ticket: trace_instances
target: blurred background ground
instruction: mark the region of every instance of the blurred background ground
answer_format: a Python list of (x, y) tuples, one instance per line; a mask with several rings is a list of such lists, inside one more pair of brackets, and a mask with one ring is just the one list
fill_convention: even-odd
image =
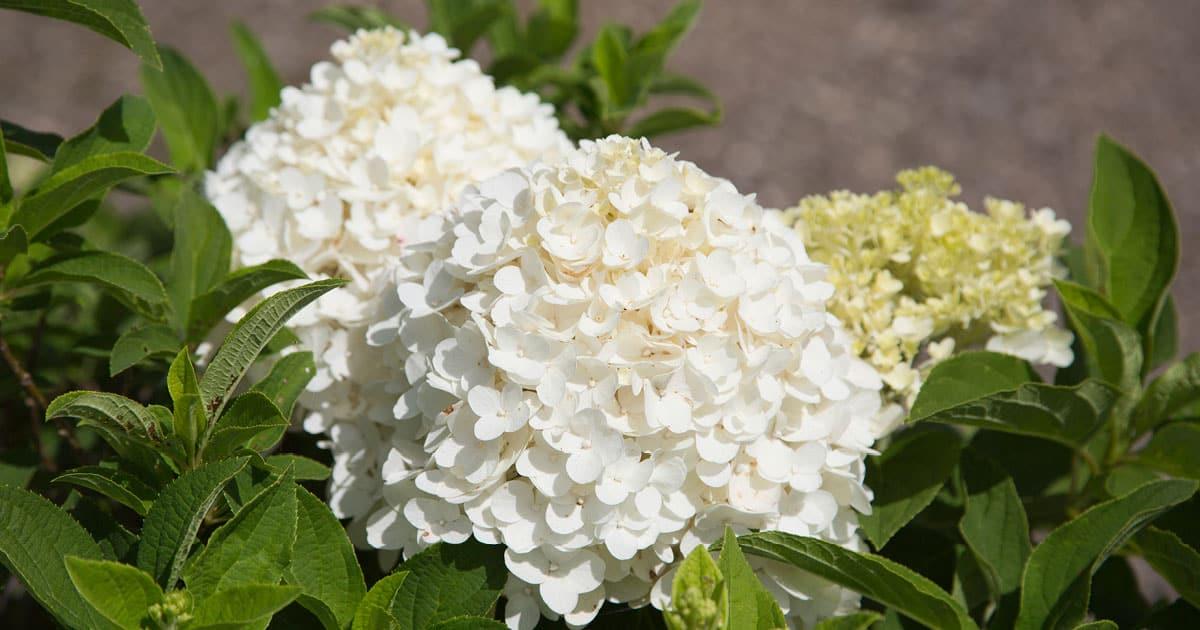
[[(1156, 169), (1173, 201), (1181, 224), (1184, 257), (1175, 289), (1181, 315), (1182, 352), (1200, 350), (1200, 206), (1200, 2), (1168, 0), (1034, 3), (975, 0), (848, 2), (764, 0), (711, 0), (674, 59), (673, 69), (701, 77), (725, 100), (727, 118), (721, 127), (661, 138), (657, 143), (736, 183), (742, 191), (756, 191), (764, 205), (785, 207), (804, 195), (842, 187), (865, 192), (890, 186), (897, 169), (935, 163), (957, 174), (973, 207), (987, 194), (1056, 208), (1076, 225), (1074, 239), (1082, 238), (1094, 138), (1102, 130), (1134, 149)], [(67, 133), (83, 128), (120, 93), (138, 91), (135, 57), (111, 42), (75, 26), (10, 12), (0, 12), (0, 116), (32, 128)], [(244, 78), (229, 41), (228, 24), (238, 18), (255, 30), (287, 83), (301, 83), (341, 31), (308, 22), (306, 15), (326, 2), (289, 0), (231, 1), (150, 0), (141, 3), (157, 39), (182, 50), (223, 93), (242, 92)], [(670, 9), (670, 0), (581, 0), (586, 39), (606, 20), (648, 26)], [(427, 24), (421, 0), (374, 2), (419, 27)]]

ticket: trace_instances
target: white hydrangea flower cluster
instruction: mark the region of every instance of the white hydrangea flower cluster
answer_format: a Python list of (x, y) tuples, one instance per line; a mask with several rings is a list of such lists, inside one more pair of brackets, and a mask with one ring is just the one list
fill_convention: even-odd
[[(424, 240), (411, 242), (400, 257), (379, 321), (370, 327), (369, 342), (384, 347), (397, 375), (394, 412), (381, 422), (337, 425), (332, 434), (337, 458), (356, 457), (354, 473), (334, 480), (335, 491), (376, 501), (360, 525), (370, 546), (411, 554), (437, 541), (502, 543), (511, 577), (506, 590), (506, 619), (512, 628), (530, 629), (542, 614), (579, 627), (591, 621), (604, 601), (665, 605), (674, 565), (696, 546), (719, 540), (724, 528), (780, 530), (859, 548), (856, 514), (871, 509), (862, 461), (878, 435), (881, 381), (873, 368), (854, 354), (848, 338), (825, 306), (833, 291), (824, 266), (810, 261), (797, 234), (728, 182), (637, 140), (615, 136), (582, 146), (555, 165), (511, 170), (468, 190), (454, 211), (423, 223)], [(804, 622), (857, 607), (856, 595), (793, 568), (755, 560), (761, 575), (788, 614)]]
[(206, 180), (206, 193), (233, 233), (235, 267), (252, 266), (277, 257), (291, 261), (315, 278), (344, 277), (351, 281), (347, 287), (326, 295), (288, 322), (316, 358), (317, 373), (301, 403), (313, 412), (304, 424), (312, 433), (326, 430), (334, 420), (359, 418), (388, 396), (374, 382), (387, 382), (363, 342), (366, 325), (377, 309), (374, 284), (388, 260), (393, 260), (421, 218), (448, 208), (468, 184), (537, 159), (552, 159), (572, 149), (549, 105), (509, 87), (498, 88), (473, 60), (456, 61), (459, 53), (436, 34), (424, 35), (387, 28), (357, 33), (332, 45), (333, 62), (316, 63), (307, 86), (285, 88), (269, 118), (249, 128), (244, 141), (235, 144)]
[[(1072, 363), (1072, 333), (1056, 325), (1057, 314), (1043, 305), (1052, 281), (1066, 272), (1056, 260), (1071, 226), (1046, 207), (1027, 216), (1024, 205), (988, 197), (985, 213), (973, 212), (955, 197), (962, 192), (951, 174), (932, 167), (900, 172), (897, 178), (901, 189), (865, 196), (844, 191), (803, 199), (798, 206), (785, 212), (785, 220), (792, 220), (814, 259), (827, 264), (836, 290), (830, 306), (854, 337), (855, 350), (875, 366), (888, 386), (888, 397), (898, 403), (911, 402), (931, 367), (957, 350), (975, 346), (1061, 367)], [(890, 417), (898, 418), (902, 413), (898, 405), (889, 408)]]

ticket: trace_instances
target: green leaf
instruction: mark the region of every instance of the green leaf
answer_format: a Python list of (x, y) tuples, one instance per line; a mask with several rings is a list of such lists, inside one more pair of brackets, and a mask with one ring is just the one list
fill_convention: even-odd
[(143, 517), (147, 514), (157, 494), (153, 489), (133, 475), (117, 469), (97, 466), (85, 466), (72, 469), (56, 477), (52, 483), (66, 483), (93, 490), (130, 508)]
[(28, 240), (27, 235), (23, 227), (19, 225), (13, 225), (0, 234), (0, 266), (6, 265), (16, 256), (25, 253), (28, 247)]
[[(10, 179), (7, 158), (7, 151), (4, 140), (3, 135), (0, 135), (0, 223), (7, 223), (8, 218), (11, 213), (8, 205), (14, 197), (14, 190)], [(4, 258), (4, 250), (3, 241), (0, 240), (0, 264), (6, 264), (11, 257)], [(0, 239), (4, 237), (0, 235)]]
[(634, 123), (626, 133), (629, 137), (638, 138), (643, 137), (648, 138), (701, 126), (715, 126), (720, 124), (723, 114), (721, 110), (706, 111), (693, 108), (679, 107), (669, 107), (657, 111)]
[(1157, 430), (1145, 448), (1136, 455), (1136, 462), (1141, 465), (1169, 475), (1200, 480), (1200, 425), (1193, 422), (1176, 422), (1164, 426)]
[(78, 282), (96, 285), (103, 289), (131, 309), (152, 319), (161, 318), (168, 307), (167, 296), (163, 285), (151, 271), (139, 262), (115, 253), (96, 251), (89, 251), (52, 258), (39, 266), (22, 279), (21, 285), (26, 287), (59, 282)]
[(1088, 288), (1071, 282), (1056, 280), (1055, 284), (1069, 319), (1086, 353), (1085, 357), (1090, 375), (1101, 379), (1127, 393), (1135, 394), (1140, 385), (1142, 369), (1142, 340), (1137, 332), (1121, 321), (1121, 314), (1101, 296)]
[(443, 35), (452, 46), (460, 50), (464, 56), (468, 55), (475, 43), (506, 10), (511, 10), (510, 6), (501, 0), (427, 0), (431, 30)]
[(308, 608), (313, 600), (322, 603), (336, 621), (336, 628), (348, 628), (353, 620), (356, 608), (367, 592), (362, 571), (358, 564), (353, 547), (343, 527), (323, 501), (302, 488), (296, 490), (298, 502), (298, 522), (292, 562), (287, 571), (286, 582), (302, 587), (301, 604)]
[(211, 437), (203, 449), (203, 455), (206, 460), (213, 460), (225, 457), (244, 447), (257, 452), (266, 450), (275, 445), (282, 437), (289, 425), (288, 421), (270, 399), (261, 393), (252, 391), (236, 397), (217, 421)]
[(436, 544), (411, 558), (397, 569), (411, 574), (411, 579), (404, 581), (395, 595), (391, 612), (403, 630), (416, 630), (456, 616), (489, 614), (500, 594), (509, 573), (504, 565), (502, 546), (478, 544), (473, 538), (464, 543), (456, 545)]
[(213, 358), (200, 381), (200, 389), (205, 408), (211, 417), (219, 417), (229, 395), (242, 379), (246, 371), (266, 345), (292, 315), (330, 290), (344, 285), (345, 281), (338, 279), (318, 281), (274, 294), (258, 304), (245, 316), (235, 326)]
[(103, 392), (77, 391), (63, 394), (51, 402), (46, 411), (46, 421), (63, 418), (77, 418), (80, 426), (94, 427), (104, 435), (129, 438), (152, 446), (163, 442), (162, 431), (155, 416), (146, 408), (134, 401), (119, 395)]
[(76, 23), (104, 36), (130, 49), (146, 63), (155, 67), (162, 67), (147, 23), (134, 0), (0, 0), (0, 8), (18, 10)]
[(717, 564), (722, 579), (721, 583), (725, 605), (724, 628), (753, 628), (761, 630), (768, 630), (787, 627), (785, 618), (773, 595), (765, 588), (745, 558), (738, 544), (733, 530), (727, 526), (725, 530), (723, 542)]
[(73, 556), (67, 556), (65, 562), (70, 579), (83, 598), (108, 620), (119, 627), (136, 630), (142, 628), (149, 607), (163, 599), (163, 591), (148, 574), (134, 567), (116, 562)]
[(257, 37), (242, 22), (234, 22), (231, 27), (231, 33), (235, 49), (247, 75), (250, 92), (250, 118), (253, 123), (265, 119), (272, 108), (279, 104), (283, 83)]
[(175, 434), (190, 466), (196, 463), (196, 454), (199, 449), (200, 436), (205, 432), (210, 422), (200, 395), (198, 382), (188, 348), (181, 348), (169, 368), (167, 379), (168, 390), (174, 403), (173, 414), (173, 426)]
[(1032, 550), (1028, 520), (1025, 510), (1013, 479), (1000, 467), (980, 454), (970, 449), (962, 456), (959, 472), (963, 488), (963, 515), (958, 525), (963, 540), (975, 558), (997, 599), (1015, 592), (1019, 589), (1024, 565)]
[(1126, 495), (1094, 506), (1076, 518), (1053, 531), (1033, 550), (1023, 574), (1020, 610), (1016, 624), (1018, 630), (1041, 628), (1070, 628), (1081, 621), (1086, 611), (1091, 575), (1107, 557), (1140, 529), (1172, 506), (1185, 501), (1195, 493), (1198, 484), (1194, 481), (1164, 480), (1149, 483)]
[(664, 613), (664, 619), (669, 630), (688, 630), (692, 628), (708, 628), (721, 627), (727, 618), (728, 605), (727, 594), (723, 587), (724, 579), (721, 571), (713, 561), (709, 550), (701, 545), (693, 549), (677, 569), (672, 585), (670, 606)]
[(633, 49), (634, 54), (652, 56), (658, 58), (656, 69), (661, 69), (662, 62), (692, 27), (698, 15), (702, 5), (701, 0), (682, 0), (674, 6), (669, 14), (652, 29), (639, 38)]
[(1149, 385), (1133, 412), (1135, 434), (1140, 434), (1169, 419), (1171, 415), (1196, 400), (1200, 400), (1200, 353), (1192, 353), (1183, 360), (1172, 365)]
[(408, 28), (405, 23), (377, 7), (367, 6), (334, 5), (321, 8), (309, 14), (309, 19), (316, 22), (322, 22), (341, 27), (351, 32), (361, 29), (374, 29), (389, 26), (404, 30)]
[(297, 352), (279, 358), (273, 365), (269, 374), (253, 386), (250, 390), (260, 392), (269, 398), (286, 418), (291, 418), (295, 402), (315, 373), (315, 365), (311, 352)]
[(188, 350), (184, 348), (179, 350), (171, 364), (167, 377), (168, 393), (177, 404), (185, 395), (199, 395), (200, 391), (197, 376)]
[(948, 594), (931, 581), (901, 565), (876, 555), (854, 552), (825, 541), (778, 532), (760, 532), (738, 538), (743, 550), (750, 554), (786, 563), (824, 578), (861, 594), (928, 626), (941, 629), (965, 628), (973, 630), (977, 627), (960, 605)]
[(328, 479), (331, 474), (330, 468), (321, 463), (303, 456), (288, 453), (269, 456), (265, 461), (266, 465), (281, 475), (288, 467), (292, 468), (294, 476), (297, 481), (322, 481)]
[(198, 529), (205, 515), (219, 496), (224, 485), (246, 466), (250, 458), (242, 457), (212, 463), (184, 473), (165, 487), (149, 511), (143, 524), (136, 565), (151, 574), (161, 586), (169, 589), (174, 587), (183, 564), (195, 540)]
[(119, 182), (136, 177), (172, 173), (172, 168), (151, 158), (135, 152), (117, 152), (91, 156), (52, 174), (25, 197), (11, 218), (9, 223), (22, 225), (32, 240), (39, 240), (52, 235), (52, 231), (47, 229), (79, 205), (100, 195)]
[(606, 117), (621, 116), (634, 106), (638, 97), (636, 78), (632, 75), (625, 43), (617, 26), (609, 24), (603, 27), (597, 35), (591, 49), (591, 63), (595, 67), (605, 89), (605, 98), (603, 102)]
[(530, 17), (528, 30), (528, 45), (535, 56), (550, 60), (557, 59), (567, 52), (579, 32), (578, 0), (539, 0), (537, 9)]
[(190, 630), (211, 629), (225, 629), (264, 626), (267, 619), (296, 599), (300, 592), (298, 587), (266, 583), (245, 583), (230, 586), (200, 599), (194, 608), (193, 619), (186, 627)]
[(30, 447), (12, 449), (0, 454), (0, 485), (16, 487), (26, 487), (39, 467), (39, 457)]
[(1179, 352), (1178, 325), (1177, 311), (1173, 297), (1168, 293), (1161, 310), (1154, 324), (1151, 340), (1151, 348), (1144, 369), (1147, 374), (1174, 359)]
[(867, 482), (875, 493), (871, 515), (861, 515), (859, 520), (864, 533), (876, 549), (882, 549), (898, 531), (931, 503), (953, 471), (958, 459), (961, 443), (959, 437), (952, 431), (937, 430), (933, 431), (908, 431), (898, 435), (881, 455), (867, 459)]
[(62, 143), (55, 154), (52, 168), (56, 172), (82, 162), (91, 156), (123, 152), (141, 153), (148, 147), (154, 135), (156, 120), (148, 102), (138, 96), (124, 95), (103, 111), (96, 123), (82, 133)]
[(394, 601), (399, 590), (409, 575), (407, 571), (399, 571), (381, 579), (372, 586), (356, 609), (352, 626), (352, 630), (375, 630), (382, 629), (393, 630), (400, 627), (400, 623), (391, 613)]
[(118, 523), (111, 510), (111, 503), (81, 495), (70, 513), (99, 545), (104, 559), (126, 563), (130, 563), (135, 559), (138, 537)]
[(506, 630), (508, 626), (504, 623), (493, 619), (479, 616), (459, 616), (439, 622), (431, 626), (429, 630)]
[(196, 297), (191, 306), (189, 314), (187, 330), (187, 339), (191, 344), (203, 340), (208, 333), (226, 314), (246, 300), (269, 286), (289, 280), (305, 280), (308, 276), (294, 264), (283, 260), (272, 260), (260, 265), (244, 268), (232, 273), (212, 289)]
[(870, 611), (863, 611), (841, 616), (827, 618), (819, 622), (814, 626), (814, 630), (866, 630), (874, 624), (882, 620), (883, 616), (876, 612)]
[(166, 358), (176, 354), (182, 343), (171, 328), (163, 324), (149, 324), (130, 329), (120, 336), (114, 344), (109, 359), (110, 376), (114, 376), (149, 358)]
[(1179, 259), (1179, 236), (1175, 217), (1170, 203), (1152, 171), (1142, 160), (1108, 137), (1101, 135), (1096, 145), (1094, 177), (1089, 204), (1087, 247), (1102, 261), (1104, 293), (1126, 321), (1146, 337), (1148, 349), (1153, 347), (1150, 336), (1168, 290), (1177, 270)]
[(1014, 357), (989, 352), (968, 352), (950, 358), (935, 366), (913, 405), (909, 422), (934, 422), (966, 425), (1053, 440), (1072, 447), (1081, 446), (1104, 422), (1110, 408), (1117, 398), (1117, 391), (1103, 382), (1089, 379), (1075, 386), (1052, 386), (1028, 381), (1033, 375), (1027, 363)]
[(16, 575), (41, 606), (67, 627), (82, 628), (108, 628), (112, 626), (87, 604), (73, 585), (64, 561), (67, 555), (96, 560), (102, 559), (102, 551), (82, 527), (66, 513), (49, 501), (31, 492), (18, 488), (0, 486), (0, 560), (9, 571)]
[(1119, 630), (1118, 626), (1115, 622), (1107, 620), (1100, 620), (1087, 623), (1083, 623), (1075, 627), (1075, 630)]
[(0, 120), (0, 125), (7, 153), (21, 155), (35, 159), (44, 163), (49, 163), (63, 140), (62, 136), (52, 133), (33, 131), (8, 121)]
[(292, 558), (293, 547), (296, 539), (297, 515), (296, 486), (289, 471), (248, 503), (229, 521), (213, 532), (205, 548), (188, 563), (183, 572), (183, 578), (190, 592), (201, 599), (236, 585), (265, 583), (270, 584), (279, 582)]
[(229, 271), (232, 242), (230, 233), (219, 213), (202, 197), (189, 187), (182, 190), (174, 211), (174, 241), (171, 253), (167, 289), (173, 309), (172, 323), (181, 333), (185, 330), (191, 317), (190, 311), (195, 297), (213, 288)]
[(1200, 553), (1183, 542), (1176, 534), (1153, 527), (1147, 527), (1133, 539), (1139, 552), (1160, 576), (1164, 578), (1180, 596), (1193, 605), (1200, 608)]
[(178, 52), (169, 48), (160, 48), (162, 70), (144, 64), (140, 72), (143, 89), (157, 116), (173, 162), (181, 171), (200, 172), (209, 166), (217, 140), (219, 116), (216, 99), (207, 81), (191, 63)]

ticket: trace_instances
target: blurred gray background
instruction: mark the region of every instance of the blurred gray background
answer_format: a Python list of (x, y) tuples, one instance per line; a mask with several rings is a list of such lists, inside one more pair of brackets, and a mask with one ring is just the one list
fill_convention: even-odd
[[(673, 60), (672, 69), (699, 76), (725, 100), (727, 118), (721, 127), (660, 138), (657, 143), (736, 183), (741, 190), (757, 192), (764, 205), (786, 207), (804, 195), (842, 188), (866, 192), (890, 186), (897, 169), (932, 163), (956, 172), (973, 207), (987, 194), (1057, 209), (1075, 224), (1074, 239), (1082, 238), (1094, 138), (1102, 130), (1131, 147), (1155, 168), (1175, 205), (1182, 230), (1183, 260), (1175, 288), (1182, 320), (1182, 352), (1200, 350), (1200, 252), (1195, 245), (1200, 225), (1200, 2), (1189, 0), (1019, 2), (998, 0), (841, 2), (766, 0), (710, 0)], [(115, 44), (75, 26), (10, 12), (0, 12), (0, 116), (36, 129), (69, 133), (87, 126), (98, 112), (121, 93), (138, 91), (135, 56)], [(229, 21), (241, 19), (257, 33), (287, 83), (301, 83), (341, 30), (307, 21), (306, 14), (328, 2), (284, 0), (236, 1), (146, 0), (141, 3), (157, 39), (182, 50), (208, 76), (219, 93), (244, 92), (244, 76), (230, 45)], [(607, 20), (647, 27), (669, 10), (670, 0), (581, 0), (585, 39)], [(420, 28), (426, 25), (423, 3), (418, 0), (374, 2)]]

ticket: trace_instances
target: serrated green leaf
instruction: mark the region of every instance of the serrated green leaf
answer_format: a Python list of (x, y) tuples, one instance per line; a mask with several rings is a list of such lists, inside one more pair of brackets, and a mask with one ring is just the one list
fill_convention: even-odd
[(14, 9), (79, 24), (118, 43), (134, 52), (145, 62), (155, 67), (162, 67), (154, 45), (154, 41), (146, 21), (134, 0), (0, 0), (0, 9)]
[(194, 298), (209, 291), (229, 273), (232, 238), (221, 216), (207, 201), (191, 188), (184, 188), (174, 209), (174, 241), (170, 259), (167, 290), (173, 309), (172, 323), (179, 332), (185, 331), (191, 317), (191, 310)]
[(257, 37), (242, 22), (236, 22), (231, 25), (231, 34), (236, 52), (247, 75), (250, 94), (250, 121), (255, 122), (265, 119), (272, 108), (279, 104), (283, 83)]
[(316, 22), (322, 22), (341, 27), (352, 33), (360, 29), (374, 29), (389, 26), (404, 30), (410, 28), (404, 22), (380, 9), (372, 6), (361, 6), (335, 5), (321, 8), (309, 14), (309, 19)]
[(1200, 553), (1182, 541), (1176, 534), (1153, 527), (1146, 527), (1134, 539), (1138, 552), (1183, 598), (1200, 609)]
[(1174, 476), (1200, 480), (1200, 425), (1192, 422), (1177, 422), (1163, 426), (1156, 431), (1148, 444), (1136, 456), (1136, 463), (1151, 469)]
[(269, 374), (253, 386), (250, 390), (260, 392), (269, 398), (286, 418), (291, 418), (295, 402), (316, 372), (312, 352), (297, 352), (279, 358), (273, 365)]
[(1106, 136), (1100, 136), (1096, 145), (1094, 178), (1090, 197), (1086, 247), (1102, 262), (1104, 292), (1126, 321), (1143, 335), (1149, 348), (1153, 347), (1150, 336), (1168, 290), (1178, 268), (1179, 256), (1178, 226), (1170, 203), (1151, 169), (1133, 153)]
[(298, 455), (288, 453), (269, 456), (265, 461), (266, 465), (281, 475), (290, 466), (297, 481), (322, 481), (330, 478), (331, 472), (329, 467), (317, 461)]
[(778, 532), (761, 532), (740, 537), (739, 542), (745, 552), (786, 563), (824, 578), (887, 606), (927, 626), (944, 629), (962, 628), (974, 630), (977, 626), (953, 598), (931, 581), (899, 564), (875, 555), (854, 552), (825, 541)]
[(53, 258), (38, 266), (21, 280), (21, 287), (63, 282), (78, 282), (98, 286), (131, 309), (151, 319), (160, 319), (168, 308), (167, 297), (161, 282), (150, 270), (140, 263), (118, 254), (96, 251), (89, 251)]
[(721, 571), (713, 560), (708, 549), (701, 545), (693, 549), (676, 570), (672, 585), (670, 606), (664, 611), (664, 620), (669, 630), (688, 630), (692, 628), (710, 628), (719, 627), (726, 621), (728, 606), (727, 592), (723, 587), (724, 579)]
[(219, 417), (227, 401), (227, 397), (236, 387), (249, 367), (268, 343), (283, 327), (287, 319), (328, 291), (344, 285), (345, 281), (336, 279), (313, 282), (300, 287), (279, 292), (267, 298), (258, 304), (235, 325), (205, 371), (200, 382), (200, 389), (205, 408), (210, 417)]
[(109, 359), (110, 376), (114, 376), (147, 359), (173, 357), (183, 343), (169, 326), (161, 324), (150, 324), (130, 329), (121, 335), (114, 344)]
[(898, 435), (881, 455), (867, 459), (867, 482), (875, 493), (871, 515), (861, 515), (859, 519), (863, 532), (877, 549), (882, 549), (897, 532), (930, 504), (953, 471), (958, 459), (961, 443), (955, 432), (943, 431), (909, 431)]
[(1090, 378), (1075, 386), (1052, 386), (1026, 380), (1031, 371), (1027, 363), (1014, 357), (988, 352), (967, 352), (943, 361), (935, 367), (921, 389), (910, 413), (910, 422), (934, 422), (966, 425), (1053, 440), (1072, 447), (1082, 446), (1104, 422), (1118, 394), (1112, 386)]
[(163, 591), (148, 574), (131, 566), (110, 561), (67, 556), (65, 563), (70, 579), (83, 598), (108, 620), (120, 628), (136, 630), (142, 628), (149, 606), (162, 601)]
[(194, 608), (193, 619), (186, 627), (190, 630), (243, 628), (265, 625), (265, 621), (297, 598), (301, 591), (298, 587), (268, 583), (245, 583), (232, 585), (205, 597), (199, 599)]
[(96, 123), (80, 134), (62, 143), (55, 154), (52, 169), (56, 172), (82, 162), (91, 156), (122, 152), (142, 153), (149, 145), (156, 129), (156, 120), (148, 102), (137, 96), (123, 95), (101, 113)]
[(1126, 495), (1097, 505), (1050, 533), (1032, 552), (1023, 572), (1020, 610), (1015, 627), (1019, 630), (1054, 628), (1070, 628), (1082, 621), (1086, 611), (1091, 575), (1109, 555), (1156, 517), (1171, 507), (1186, 500), (1196, 492), (1196, 481), (1164, 480), (1149, 483)]
[(217, 421), (210, 438), (203, 448), (203, 457), (207, 460), (213, 460), (225, 457), (242, 448), (247, 448), (256, 452), (267, 450), (279, 441), (290, 424), (268, 397), (259, 392), (250, 391), (235, 398)]
[(1019, 588), (1025, 563), (1032, 550), (1028, 520), (1015, 484), (1010, 476), (1001, 468), (975, 451), (969, 449), (962, 456), (959, 472), (963, 488), (963, 513), (958, 528), (969, 550), (973, 554), (997, 601), (1016, 592)]
[(156, 114), (173, 162), (181, 171), (200, 172), (209, 166), (217, 140), (219, 116), (216, 99), (206, 79), (188, 60), (175, 50), (168, 48), (159, 48), (162, 61), (162, 70), (145, 65), (141, 69), (140, 75), (144, 92)]
[(47, 229), (82, 203), (97, 197), (119, 182), (136, 177), (172, 173), (170, 167), (142, 154), (133, 152), (117, 152), (91, 156), (52, 174), (25, 197), (11, 218), (9, 223), (22, 225), (32, 240), (39, 240), (52, 235), (52, 231)]
[(143, 524), (137, 559), (137, 566), (155, 577), (158, 583), (168, 589), (173, 588), (193, 543), (202, 520), (217, 498), (225, 484), (246, 466), (250, 458), (242, 457), (212, 463), (184, 473), (165, 487), (149, 511)]
[(143, 516), (147, 514), (157, 494), (153, 489), (133, 475), (117, 469), (97, 466), (85, 466), (72, 469), (56, 477), (52, 482), (69, 484), (93, 490), (126, 506)]
[(0, 234), (0, 267), (6, 265), (16, 256), (25, 253), (28, 247), (28, 239), (25, 231), (23, 227), (19, 225), (13, 225)]
[(193, 343), (203, 340), (208, 333), (226, 314), (249, 298), (271, 285), (290, 280), (305, 280), (308, 276), (294, 264), (283, 260), (272, 260), (260, 265), (244, 268), (234, 272), (212, 289), (196, 297), (191, 307), (187, 329), (187, 340)]
[(3, 136), (7, 152), (32, 158), (45, 163), (49, 163), (64, 139), (58, 134), (34, 131), (8, 121), (0, 120), (0, 130)]
[(410, 578), (401, 585), (394, 598), (391, 612), (403, 630), (416, 630), (453, 617), (489, 614), (500, 594), (509, 573), (504, 565), (502, 546), (484, 545), (470, 538), (466, 543), (454, 545), (437, 544), (412, 557), (397, 569), (410, 573)]
[(322, 603), (336, 621), (335, 628), (348, 628), (353, 621), (356, 608), (367, 592), (362, 572), (344, 528), (323, 501), (302, 488), (297, 488), (298, 522), (292, 563), (287, 571), (286, 582), (302, 587), (300, 604), (309, 607), (311, 599)]
[(164, 438), (155, 416), (141, 404), (119, 395), (104, 392), (76, 391), (61, 395), (51, 402), (46, 411), (46, 421), (63, 418), (77, 418), (80, 426), (94, 427), (105, 436), (127, 437), (150, 446), (161, 444)]
[(814, 630), (865, 630), (884, 618), (878, 612), (868, 611), (863, 611), (841, 616), (828, 618), (819, 622), (814, 626)]
[(296, 536), (297, 516), (296, 486), (290, 470), (247, 504), (229, 521), (213, 532), (207, 544), (185, 567), (182, 575), (189, 591), (201, 600), (236, 585), (253, 584), (273, 584), (279, 582), (291, 561)]
[(1081, 285), (1056, 279), (1055, 283), (1065, 310), (1084, 349), (1089, 375), (1103, 380), (1129, 394), (1135, 394), (1140, 385), (1143, 359), (1142, 352), (1142, 340), (1138, 332), (1123, 322), (1120, 313), (1100, 295)]
[(0, 486), (0, 561), (17, 576), (42, 607), (67, 627), (82, 628), (110, 628), (114, 626), (88, 605), (72, 584), (64, 559), (69, 555), (98, 561), (103, 558), (101, 550), (82, 527), (65, 512), (47, 500), (31, 492), (18, 488)]
[(409, 575), (407, 571), (399, 571), (381, 579), (371, 587), (356, 609), (352, 626), (352, 630), (375, 630), (380, 629), (393, 630), (400, 627), (400, 623), (391, 613), (394, 601), (399, 590)]
[(1149, 385), (1133, 412), (1135, 434), (1140, 434), (1169, 419), (1173, 414), (1194, 401), (1200, 399), (1200, 353), (1192, 353), (1181, 361), (1172, 365), (1160, 375)]

